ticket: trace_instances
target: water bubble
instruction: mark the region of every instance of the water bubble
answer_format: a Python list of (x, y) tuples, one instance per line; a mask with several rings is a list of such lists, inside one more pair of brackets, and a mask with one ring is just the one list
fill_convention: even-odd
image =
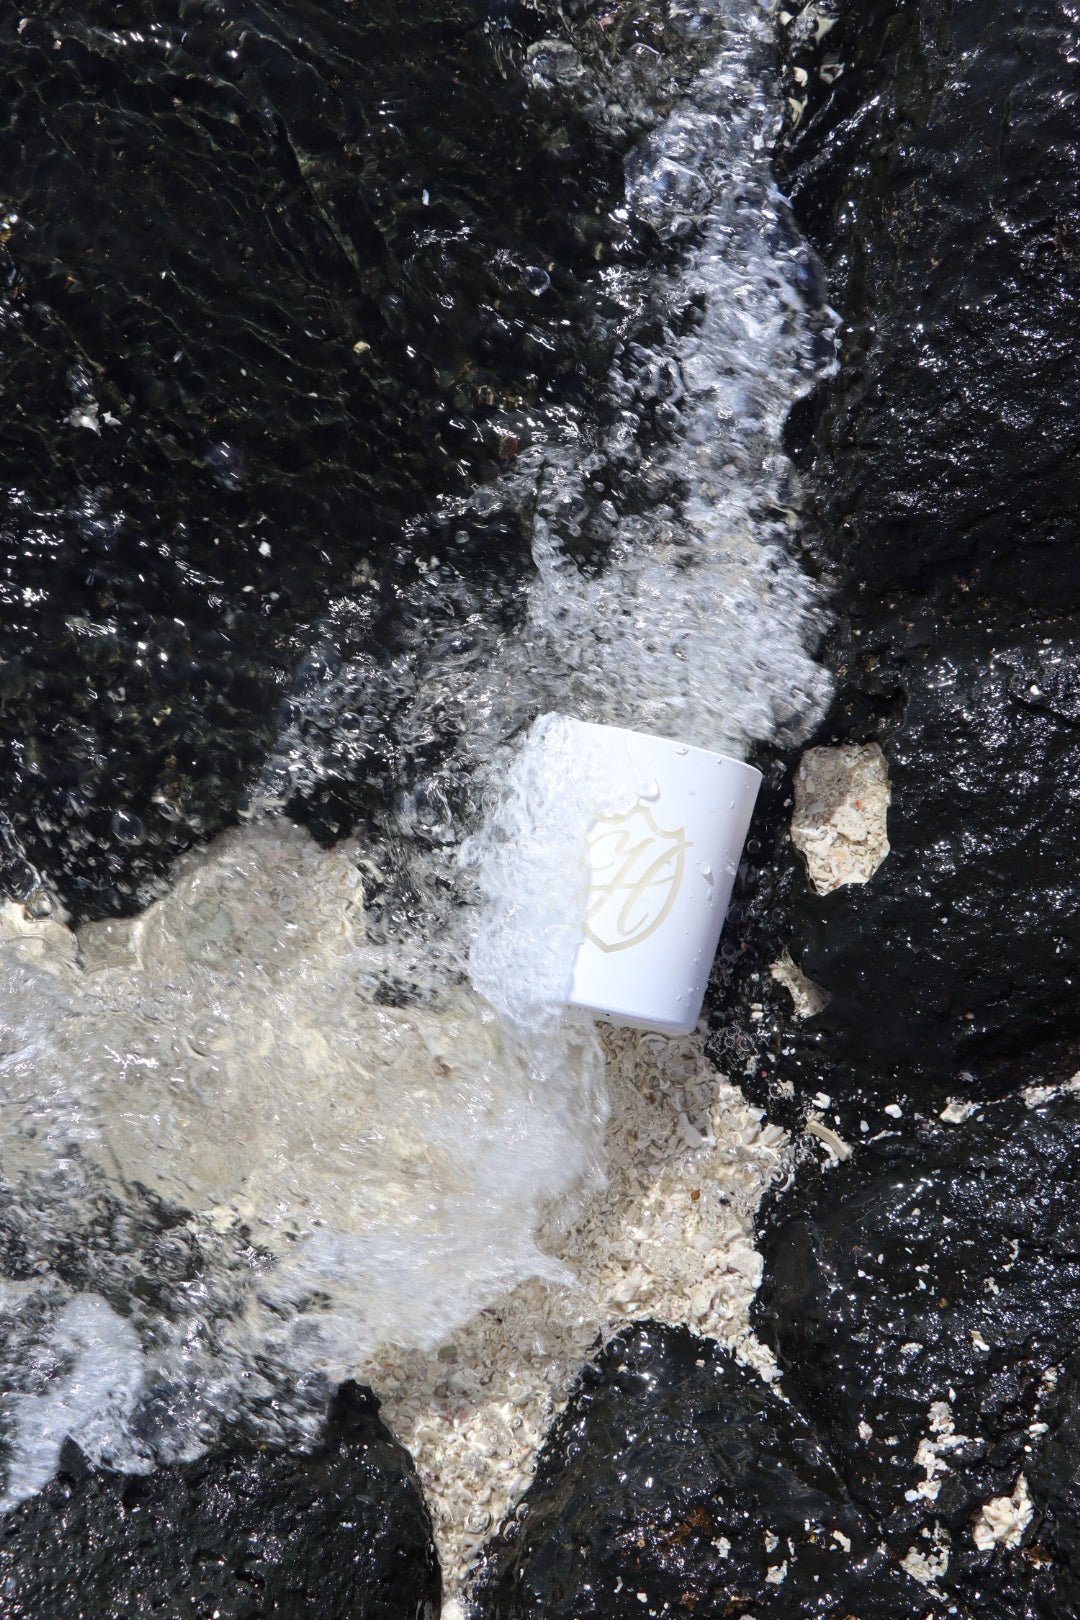
[(111, 822), (112, 833), (118, 842), (131, 846), (136, 846), (144, 842), (146, 835), (144, 826), (140, 818), (131, 812), (121, 810), (114, 813)]
[(660, 796), (660, 788), (659, 784), (655, 778), (649, 778), (643, 785), (640, 790), (638, 795), (639, 799), (651, 802), (658, 800)]
[[(811, 723), (828, 687), (810, 659), (816, 600), (782, 550), (763, 571), (756, 540), (773, 547), (772, 511), (785, 493), (779, 428), (789, 404), (813, 379), (808, 322), (781, 292), (792, 229), (757, 202), (773, 195), (767, 139), (773, 112), (754, 46), (743, 64), (738, 28), (723, 53), (629, 164), (628, 196), (665, 236), (710, 210), (671, 283), (648, 281), (662, 338), (627, 344), (612, 374), (614, 422), (597, 461), (639, 467), (662, 506), (639, 512), (636, 495), (605, 506), (604, 567), (580, 567), (560, 549), (562, 527), (593, 522), (576, 490), (589, 471), (538, 410), (527, 431), (542, 446), (552, 490), (539, 494), (527, 631), (516, 638), (485, 612), (441, 640), (429, 674), (416, 674), (448, 619), (416, 600), (401, 660), (375, 673), (364, 655), (316, 656), (291, 693), (260, 795), (271, 803), (323, 778), (326, 740), (360, 749), (367, 730), (409, 766), (391, 779), (415, 786), (414, 760), (450, 751), (457, 726), (468, 741), (447, 764), (445, 795), (437, 784), (407, 798), (391, 839), (376, 840), (364, 867), (403, 896), (392, 939), (373, 910), (369, 937), (355, 901), (356, 872), (284, 824), (254, 821), (195, 867), (149, 921), (146, 962), (112, 978), (100, 1008), (77, 1020), (44, 1016), (36, 984), (24, 1017), (36, 1064), (98, 1080), (101, 1050), (160, 1055), (160, 1029), (191, 1026), (174, 1066), (138, 1065), (139, 1104), (104, 1071), (92, 1118), (124, 1175), (155, 1176), (171, 1199), (227, 1212), (238, 1186), (277, 1270), (268, 1343), (276, 1344), (302, 1286), (328, 1299), (326, 1349), (297, 1338), (299, 1365), (313, 1376), (389, 1331), (398, 1343), (440, 1336), (503, 1286), (535, 1271), (533, 1206), (590, 1173), (604, 1115), (598, 1052), (543, 1021), (566, 996), (578, 919), (550, 872), (576, 872), (580, 853), (563, 823), (529, 868), (544, 926), (521, 939), (522, 888), (494, 819), (470, 851), (469, 881), (506, 903), (507, 926), (487, 930), (487, 980), (522, 1046), (510, 1056), (460, 975), (468, 932), (457, 924), (448, 872), (462, 799), (498, 780), (496, 748), (542, 709), (574, 709), (740, 755), (781, 726), (789, 742)], [(585, 69), (573, 48), (545, 40), (528, 52), (533, 79), (570, 85)], [(635, 459), (642, 399), (674, 401), (683, 408), (645, 464)], [(245, 481), (241, 454), (226, 442), (207, 448), (204, 475), (230, 491)], [(551, 288), (546, 269), (513, 268), (518, 298)], [(139, 818), (121, 809), (112, 823), (117, 844), (142, 840)], [(536, 781), (522, 773), (506, 814), (524, 813)], [(560, 813), (584, 796), (581, 781), (551, 786)], [(204, 901), (238, 921), (215, 943)], [(454, 1197), (441, 1203), (436, 1181), (444, 1158), (453, 1162)], [(385, 1223), (368, 1213), (367, 1197), (393, 1187)], [(162, 1122), (180, 1092), (184, 1129), (171, 1135)], [(472, 500), (462, 546), (483, 514), (491, 493)], [(265, 1327), (251, 1306), (252, 1365)], [(201, 1004), (238, 1045), (225, 1052)], [(161, 799), (151, 825), (184, 812)], [(327, 1237), (308, 1242), (315, 1207)], [(695, 1005), (697, 987), (689, 982), (678, 1006)], [(363, 955), (342, 936), (356, 925)], [(495, 874), (484, 886), (479, 848)], [(690, 289), (696, 318), (680, 319)], [(107, 789), (89, 774), (85, 796)], [(151, 1031), (143, 1007), (163, 1013)], [(445, 1076), (432, 1088), (433, 1055)]]
[(227, 490), (234, 491), (240, 488), (243, 480), (243, 465), (241, 455), (236, 448), (225, 442), (220, 442), (209, 447), (204, 456), (204, 463), (217, 483)]

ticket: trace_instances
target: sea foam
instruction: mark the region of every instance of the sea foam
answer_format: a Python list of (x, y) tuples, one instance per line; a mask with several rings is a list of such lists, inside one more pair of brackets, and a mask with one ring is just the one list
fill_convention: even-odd
[[(829, 683), (813, 657), (822, 604), (790, 553), (799, 495), (780, 437), (789, 406), (831, 362), (831, 315), (813, 298), (807, 253), (772, 182), (768, 152), (779, 122), (768, 6), (734, 0), (669, 14), (706, 45), (659, 95), (647, 64), (561, 40), (529, 56), (530, 94), (574, 94), (588, 114), (640, 130), (610, 230), (652, 232), (654, 265), (605, 270), (597, 286), (614, 360), (602, 402), (553, 407), (502, 484), (461, 503), (462, 524), (494, 499), (514, 505), (530, 527), (534, 568), (514, 613), (494, 585), (447, 572), (437, 557), (417, 570), (401, 643), (390, 660), (365, 645), (371, 599), (342, 597), (321, 629), (241, 828), (179, 864), (169, 892), (135, 920), (80, 928), (6, 907), (0, 944), (0, 1123), (6, 1238), (24, 1281), (0, 1300), (9, 1500), (47, 1477), (65, 1427), (101, 1459), (191, 1455), (237, 1414), (268, 1435), (312, 1431), (327, 1385), (391, 1346), (422, 1353), (527, 1278), (573, 1294), (557, 1235), (583, 1206), (602, 1212), (607, 1093), (598, 1035), (588, 1022), (563, 1016), (576, 926), (572, 849), (536, 843), (539, 800), (574, 786), (529, 781), (519, 742), (547, 714), (618, 722), (742, 756), (756, 743), (799, 739), (821, 714)], [(326, 852), (279, 813), (335, 769), (341, 759), (383, 737), (399, 761), (399, 789), (360, 839)], [(514, 932), (522, 882), (539, 885), (550, 871), (547, 923), (531, 939)], [(528, 875), (508, 852), (530, 849)]]

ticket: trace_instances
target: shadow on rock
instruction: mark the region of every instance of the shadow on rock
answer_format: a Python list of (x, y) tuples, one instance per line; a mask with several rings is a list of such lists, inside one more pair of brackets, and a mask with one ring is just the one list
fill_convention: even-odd
[(346, 1383), (333, 1401), (322, 1446), (310, 1454), (257, 1451), (210, 1457), (136, 1477), (94, 1469), (69, 1441), (63, 1452), (61, 1472), (44, 1491), (0, 1520), (0, 1605), (6, 1620), (118, 1620), (122, 1616), (162, 1614), (178, 1620), (433, 1620), (440, 1610), (440, 1578), (429, 1517), (411, 1461), (378, 1418), (376, 1401), (353, 1383)]
[(477, 1620), (577, 1620), (668, 1615), (783, 1617), (896, 1620), (947, 1613), (887, 1555), (872, 1519), (854, 1503), (809, 1422), (716, 1344), (656, 1323), (643, 1323), (621, 1332), (586, 1371), (543, 1451), (535, 1483), (489, 1550), (474, 1601)]

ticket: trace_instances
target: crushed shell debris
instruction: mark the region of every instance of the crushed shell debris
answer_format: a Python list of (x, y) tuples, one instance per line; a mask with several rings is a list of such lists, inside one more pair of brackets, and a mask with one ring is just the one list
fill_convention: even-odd
[(761, 1260), (753, 1245), (753, 1217), (764, 1191), (790, 1167), (790, 1144), (786, 1133), (768, 1122), (707, 1062), (699, 1035), (679, 1041), (628, 1031), (604, 1031), (610, 1099), (607, 1184), (562, 1228), (554, 1211), (540, 1240), (577, 1278), (576, 1288), (529, 1282), (518, 1287), (497, 1307), (488, 1307), (433, 1354), (388, 1350), (360, 1371), (382, 1400), (382, 1416), (414, 1457), (431, 1507), (448, 1603), (443, 1614), (453, 1620), (469, 1574), (486, 1540), (527, 1489), (545, 1433), (568, 1394), (573, 1379), (598, 1344), (628, 1322), (645, 1316), (688, 1327), (731, 1346), (737, 1356), (771, 1382), (777, 1364), (749, 1330), (748, 1311), (761, 1277)]
[(887, 763), (880, 747), (875, 744), (812, 748), (804, 754), (795, 773), (791, 838), (804, 856), (810, 881), (817, 892), (823, 895), (845, 884), (867, 883), (890, 852), (886, 824), (891, 795)]

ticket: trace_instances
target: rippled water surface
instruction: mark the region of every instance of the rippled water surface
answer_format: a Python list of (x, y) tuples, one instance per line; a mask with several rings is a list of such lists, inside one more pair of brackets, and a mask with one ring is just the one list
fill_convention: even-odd
[(632, 724), (732, 752), (805, 733), (828, 695), (813, 653), (822, 608), (796, 561), (799, 494), (779, 439), (789, 406), (832, 361), (832, 318), (770, 172), (778, 112), (770, 12), (751, 1), (629, 4), (603, 10), (271, 5), (46, 6), (1, 24), (3, 546), (0, 700), (6, 892), (0, 959), (3, 1311), (9, 1499), (40, 1485), (66, 1432), (91, 1454), (136, 1466), (196, 1448), (234, 1416), (276, 1431), (317, 1408), (326, 1386), (383, 1342), (427, 1346), (519, 1278), (563, 1275), (534, 1239), (539, 1211), (594, 1184), (601, 1173), (605, 1088), (596, 1033), (563, 1018), (550, 937), (523, 941), (524, 970), (548, 988), (526, 1016), (495, 968), (481, 997), (468, 980), (469, 949), (503, 930), (517, 900), (503, 839), (534, 835), (513, 762), (522, 735), (546, 711)]

